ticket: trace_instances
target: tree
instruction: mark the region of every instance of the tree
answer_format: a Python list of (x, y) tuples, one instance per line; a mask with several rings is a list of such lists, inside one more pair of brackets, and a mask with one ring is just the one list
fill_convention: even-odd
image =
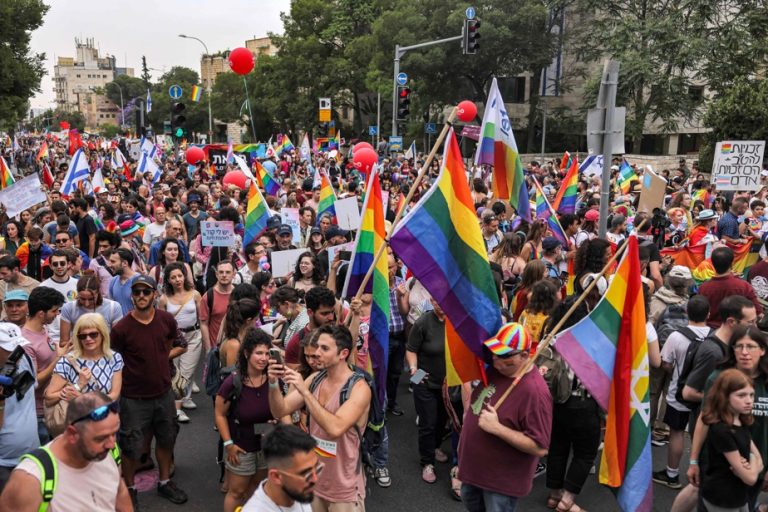
[[(199, 84), (199, 77), (196, 71), (185, 67), (175, 66), (162, 75), (157, 83), (151, 85), (150, 88), (153, 100), (152, 111), (145, 116), (145, 123), (149, 126), (151, 125), (156, 133), (162, 133), (164, 121), (169, 120), (172, 103), (181, 101), (185, 106), (184, 114), (186, 119), (184, 126), (187, 132), (208, 132), (208, 117), (207, 104), (203, 102), (196, 103), (190, 100), (191, 86)], [(183, 90), (183, 97), (179, 100), (171, 100), (168, 92), (171, 85), (179, 85)]]
[(53, 131), (57, 131), (60, 130), (60, 123), (65, 122), (69, 123), (70, 127), (78, 130), (83, 131), (85, 127), (85, 119), (82, 113), (75, 111), (67, 111), (59, 109), (54, 110), (48, 109), (40, 117), (44, 122), (43, 126)]
[(40, 82), (45, 73), (44, 64), (46, 58), (44, 53), (33, 53), (30, 49), (31, 32), (40, 27), (49, 8), (42, 0), (15, 0), (0, 2), (0, 70), (0, 128), (11, 129), (25, 116), (28, 110), (28, 101), (35, 93), (40, 91)]
[(120, 75), (112, 82), (105, 85), (104, 89), (104, 93), (110, 101), (116, 105), (121, 105), (121, 89), (123, 106), (132, 99), (139, 97), (145, 98), (147, 89), (142, 79), (125, 75)]
[(142, 70), (141, 79), (144, 83), (145, 89), (149, 89), (151, 82), (151, 75), (150, 75), (145, 56), (142, 56)]
[[(216, 118), (228, 122), (238, 122), (242, 128), (245, 138), (249, 141), (254, 141), (251, 129), (248, 109), (245, 102), (246, 98), (243, 77), (231, 72), (218, 74), (212, 93), (212, 108)], [(270, 103), (266, 99), (264, 82), (266, 82), (265, 76), (273, 77), (272, 73), (267, 70), (273, 57), (264, 56), (259, 58), (254, 71), (245, 77), (248, 84), (249, 98), (258, 140), (266, 140), (274, 132), (272, 118), (267, 107)]]

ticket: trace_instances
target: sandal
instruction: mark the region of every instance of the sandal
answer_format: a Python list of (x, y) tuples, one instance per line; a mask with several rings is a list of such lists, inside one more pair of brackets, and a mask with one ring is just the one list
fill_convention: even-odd
[(458, 478), (458, 467), (454, 466), (450, 471), (451, 486), (451, 490), (452, 496), (456, 501), (461, 501), (461, 490), (462, 482)]
[(561, 499), (556, 508), (556, 512), (588, 512), (583, 509), (574, 502), (567, 504)]
[(562, 491), (558, 492), (552, 492), (549, 496), (546, 504), (547, 508), (552, 509), (556, 509), (562, 498)]

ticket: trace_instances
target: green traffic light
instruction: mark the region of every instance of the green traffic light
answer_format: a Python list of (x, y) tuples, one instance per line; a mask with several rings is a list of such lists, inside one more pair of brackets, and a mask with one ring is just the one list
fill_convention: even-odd
[(175, 132), (175, 136), (178, 137), (182, 137), (184, 134), (184, 130), (181, 128), (177, 128)]

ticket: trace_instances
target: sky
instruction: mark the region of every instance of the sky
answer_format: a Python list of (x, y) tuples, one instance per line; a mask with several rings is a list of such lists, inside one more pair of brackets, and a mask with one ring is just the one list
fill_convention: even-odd
[(178, 34), (194, 36), (203, 40), (211, 53), (243, 46), (246, 39), (266, 36), (268, 32), (282, 33), (280, 13), (290, 11), (290, 0), (109, 0), (46, 0), (50, 7), (42, 26), (32, 33), (31, 48), (34, 53), (46, 53), (45, 68), (47, 73), (41, 80), (41, 92), (31, 99), (32, 108), (54, 108), (53, 76), (56, 59), (60, 56), (75, 57), (75, 38), (93, 38), (101, 56), (108, 54), (116, 56), (118, 67), (134, 67), (134, 76), (141, 75), (141, 56), (146, 56), (147, 66), (159, 70), (150, 72), (154, 80), (174, 66), (186, 66), (200, 73), (200, 57), (204, 50), (198, 41), (179, 38)]

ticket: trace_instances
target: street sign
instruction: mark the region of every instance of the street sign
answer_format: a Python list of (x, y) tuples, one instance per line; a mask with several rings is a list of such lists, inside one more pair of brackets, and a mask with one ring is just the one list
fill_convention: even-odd
[(402, 151), (403, 147), (403, 136), (391, 136), (389, 142), (389, 150), (392, 152)]
[(476, 12), (474, 7), (468, 7), (465, 12), (466, 18), (469, 19), (474, 19), (476, 15)]
[(331, 121), (331, 98), (319, 98), (319, 122), (323, 122), (323, 123)]
[(396, 80), (398, 85), (399, 85), (403, 86), (407, 84), (408, 77), (406, 73), (400, 72), (397, 76)]
[(372, 136), (376, 136), (378, 132), (378, 127), (376, 126), (369, 126), (368, 129), (369, 135)]
[(437, 134), (436, 123), (425, 123), (424, 125), (424, 129), (426, 134)]
[(320, 110), (330, 110), (331, 108), (331, 98), (319, 98), (319, 106)]
[(604, 137), (606, 108), (600, 108), (589, 109), (587, 117), (587, 145), (590, 151), (596, 153), (625, 154), (624, 140), (625, 136), (626, 107), (615, 107), (612, 121), (611, 148), (602, 148), (602, 144)]
[(169, 89), (169, 96), (173, 99), (180, 99), (182, 95), (183, 91), (181, 87), (178, 85), (172, 85)]

